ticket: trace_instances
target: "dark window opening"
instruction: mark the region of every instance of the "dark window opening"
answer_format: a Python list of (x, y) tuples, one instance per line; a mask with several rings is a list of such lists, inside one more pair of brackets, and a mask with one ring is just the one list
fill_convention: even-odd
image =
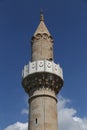
[(37, 123), (37, 117), (36, 119), (36, 125)]
[(51, 58), (45, 60), (52, 61), (54, 60)]
[(49, 58), (50, 61), (52, 61), (52, 58)]

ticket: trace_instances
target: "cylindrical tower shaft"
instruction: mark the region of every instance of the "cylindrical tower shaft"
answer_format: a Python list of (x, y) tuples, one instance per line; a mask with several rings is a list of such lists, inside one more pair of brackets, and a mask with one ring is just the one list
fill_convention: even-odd
[[(48, 60), (52, 61), (53, 59), (53, 44), (50, 37), (46, 34), (37, 34), (34, 38), (33, 36), (32, 45), (31, 43), (32, 49), (32, 55), (31, 53), (32, 57), (32, 61), (41, 60), (47, 59)], [(39, 42), (38, 40), (39, 38)]]
[(58, 130), (57, 114), (57, 111), (56, 100), (57, 102), (54, 91), (50, 91), (49, 89), (49, 91), (43, 88), (43, 89), (35, 91), (35, 92), (32, 96), (32, 98), (30, 98), (29, 103), (30, 104), (29, 109), (29, 113), (32, 113), (30, 114), (29, 115), (29, 130), (54, 130), (52, 129)]

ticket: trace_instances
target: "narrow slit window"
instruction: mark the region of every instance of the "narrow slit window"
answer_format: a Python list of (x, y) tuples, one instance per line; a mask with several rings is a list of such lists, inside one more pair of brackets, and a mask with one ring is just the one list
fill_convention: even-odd
[(36, 119), (36, 125), (37, 123), (37, 117)]

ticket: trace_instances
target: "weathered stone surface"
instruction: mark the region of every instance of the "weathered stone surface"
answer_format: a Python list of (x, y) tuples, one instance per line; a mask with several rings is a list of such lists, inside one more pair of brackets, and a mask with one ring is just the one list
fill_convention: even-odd
[[(32, 96), (32, 100), (31, 98), (29, 104), (30, 102), (29, 114), (30, 112), (29, 121), (29, 128), (30, 126), (29, 130), (51, 130), (55, 129), (53, 130), (58, 130), (57, 119), (57, 103), (54, 97), (55, 97), (55, 95), (54, 91), (50, 91), (45, 89), (44, 90), (39, 90), (35, 92)], [(49, 94), (53, 97), (46, 96), (42, 95), (44, 96), (40, 96), (41, 92), (42, 91), (44, 91), (44, 93), (49, 95)], [(37, 95), (34, 99), (33, 96), (34, 96)]]
[(46, 59), (51, 60), (53, 60), (53, 43), (51, 39), (51, 37), (49, 37), (49, 36), (45, 34), (44, 36), (44, 34), (42, 35), (38, 34), (40, 35), (38, 35), (35, 37), (33, 37), (32, 46), (32, 61), (42, 60)]

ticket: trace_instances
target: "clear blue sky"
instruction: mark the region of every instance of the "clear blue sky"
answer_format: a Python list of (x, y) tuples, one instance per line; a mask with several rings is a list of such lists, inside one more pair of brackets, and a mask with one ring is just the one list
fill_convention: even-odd
[(26, 107), (26, 95), (22, 87), (21, 82), (21, 75), (23, 66), (28, 63), (31, 58), (31, 47), (30, 42), (31, 38), (39, 23), (40, 10), (43, 9), (44, 11), (45, 22), (48, 28), (54, 39), (54, 48), (55, 62), (60, 64), (63, 69), (64, 75), (64, 86), (60, 93), (64, 97), (69, 99), (72, 101), (71, 105), (77, 110), (80, 117), (87, 117), (87, 61), (87, 0), (52, 0), (50, 1), (44, 0), (0, 0), (0, 130), (4, 130), (4, 128), (10, 124), (17, 122), (15, 121), (26, 122), (27, 120), (27, 116), (21, 114), (21, 110)]

